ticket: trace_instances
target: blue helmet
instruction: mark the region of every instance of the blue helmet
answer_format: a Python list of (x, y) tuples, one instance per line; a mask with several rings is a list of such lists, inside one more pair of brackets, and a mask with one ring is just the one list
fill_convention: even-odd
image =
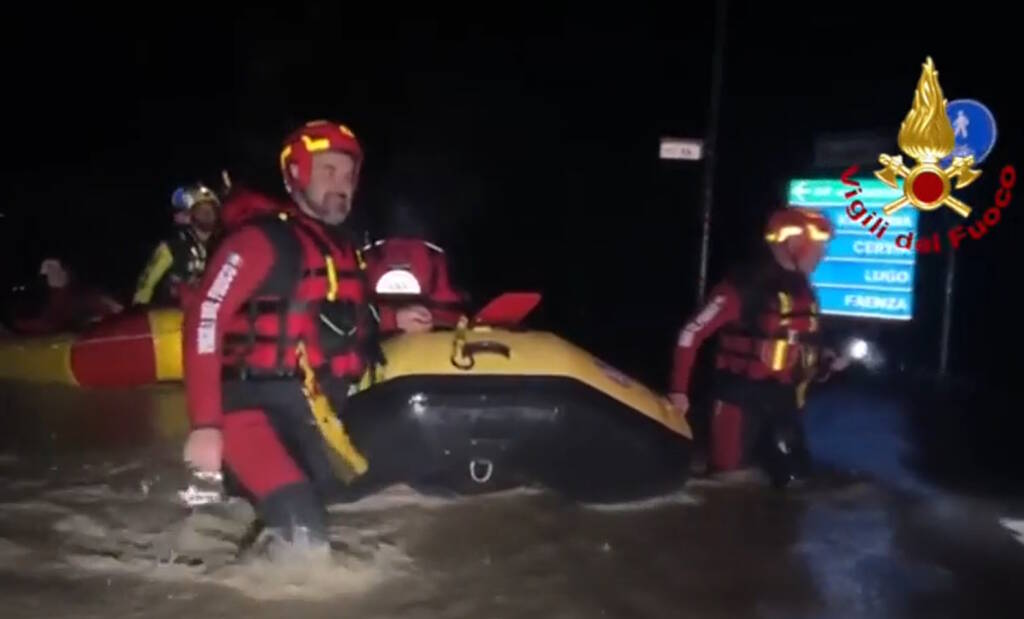
[(197, 184), (180, 187), (173, 192), (171, 199), (171, 203), (175, 210), (184, 211), (188, 211), (196, 205), (205, 202), (213, 205), (219, 207), (221, 203), (217, 194), (201, 183), (195, 183)]

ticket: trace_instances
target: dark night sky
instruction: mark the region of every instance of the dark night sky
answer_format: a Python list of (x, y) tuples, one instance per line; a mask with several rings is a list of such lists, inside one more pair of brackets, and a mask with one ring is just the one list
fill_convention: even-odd
[[(399, 194), (411, 199), (458, 263), (458, 275), (479, 300), (507, 288), (538, 288), (547, 296), (545, 319), (568, 335), (629, 369), (660, 383), (678, 324), (694, 306), (701, 167), (665, 164), (657, 159), (658, 135), (701, 136), (707, 127), (714, 5), (677, 2), (659, 10), (624, 6), (552, 10), (389, 8), (385, 15), (334, 3), (318, 7), (291, 3), (259, 9), (134, 8), (122, 15), (132, 26), (115, 26), (109, 9), (8, 19), (3, 25), (7, 104), (4, 219), (8, 280), (31, 270), (45, 253), (59, 252), (95, 281), (124, 292), (168, 222), (168, 198), (176, 184), (202, 177), (214, 183), (222, 166), (247, 185), (278, 191), (275, 159), (280, 136), (305, 119), (329, 115), (352, 125), (369, 150), (366, 184), (356, 207), (371, 226)], [(711, 268), (716, 276), (756, 238), (767, 211), (781, 203), (786, 177), (808, 172), (816, 132), (889, 129), (894, 141), (927, 54), (934, 57), (947, 98), (978, 98), (990, 106), (1000, 124), (1001, 140), (984, 167), (988, 182), (973, 199), (989, 202), (998, 167), (1019, 161), (1020, 111), (1008, 87), (1020, 75), (1019, 29), (996, 9), (979, 3), (933, 11), (934, 5), (779, 8), (777, 3), (730, 3)], [(1008, 364), (990, 360), (971, 343), (1002, 334), (1013, 311), (996, 285), (1021, 262), (1014, 251), (1023, 207), (1014, 203), (997, 230), (961, 254), (960, 369), (985, 372)], [(925, 318), (905, 328), (928, 340), (935, 327)], [(941, 293), (926, 281), (919, 304), (937, 304)]]

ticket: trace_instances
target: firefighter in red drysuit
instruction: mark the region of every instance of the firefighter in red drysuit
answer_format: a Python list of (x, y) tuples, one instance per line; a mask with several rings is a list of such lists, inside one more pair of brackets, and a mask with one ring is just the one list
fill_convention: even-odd
[(17, 333), (25, 335), (41, 335), (69, 331), (78, 331), (90, 324), (119, 313), (123, 310), (123, 306), (111, 297), (80, 283), (58, 259), (48, 258), (42, 262), (39, 273), (46, 278), (47, 292), (47, 299), (41, 311), (35, 317), (14, 319), (12, 326)]
[[(449, 279), (447, 259), (443, 250), (432, 243), (416, 238), (399, 237), (382, 240), (364, 247), (363, 252), (368, 264), (367, 273), (380, 311), (392, 314), (401, 308), (415, 308), (410, 310), (417, 321), (429, 328), (455, 328), (463, 313), (465, 299), (453, 289)], [(397, 330), (397, 326), (388, 324), (382, 319), (382, 334), (386, 335)]]
[[(225, 470), (254, 504), (272, 542), (311, 543), (319, 549), (327, 548), (325, 514), (319, 482), (327, 482), (331, 471), (311, 425), (310, 403), (302, 392), (301, 359), (307, 359), (337, 413), (341, 411), (348, 386), (357, 381), (379, 352), (375, 336), (378, 327), (357, 245), (344, 225), (351, 210), (364, 154), (354, 134), (344, 125), (319, 120), (303, 126), (286, 139), (279, 159), (285, 183), (294, 204), (281, 205), (247, 192), (233, 197), (224, 214), (228, 232), (213, 255), (198, 288), (185, 305), (183, 336), (186, 398), (192, 429), (184, 449), (184, 460), (201, 472)], [(414, 331), (422, 328), (406, 309), (395, 311), (389, 318), (397, 328)]]
[(690, 375), (701, 343), (716, 333), (714, 403), (710, 426), (710, 466), (717, 472), (731, 471), (757, 463), (763, 465), (775, 484), (781, 486), (808, 473), (809, 459), (800, 418), (808, 383), (825, 377), (820, 368), (828, 370), (845, 368), (846, 359), (831, 360), (831, 367), (821, 362), (820, 319), (817, 300), (808, 278), (823, 257), (825, 247), (833, 232), (830, 222), (818, 212), (787, 207), (771, 215), (765, 236), (774, 258), (749, 268), (739, 269), (711, 290), (707, 302), (679, 333), (670, 383), (670, 397), (680, 412), (689, 409)]

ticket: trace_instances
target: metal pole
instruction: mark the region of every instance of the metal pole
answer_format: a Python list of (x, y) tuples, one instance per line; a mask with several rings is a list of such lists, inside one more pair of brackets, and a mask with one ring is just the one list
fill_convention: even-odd
[(713, 190), (718, 128), (720, 113), (724, 58), (725, 28), (727, 13), (727, 0), (719, 0), (717, 4), (715, 34), (715, 44), (712, 61), (712, 80), (709, 110), (709, 121), (705, 144), (705, 166), (702, 220), (702, 232), (697, 297), (698, 304), (703, 303), (706, 292)]
[(952, 319), (956, 258), (956, 252), (950, 243), (948, 247), (948, 254), (944, 295), (939, 367), (939, 377), (946, 377), (948, 370), (951, 326)]

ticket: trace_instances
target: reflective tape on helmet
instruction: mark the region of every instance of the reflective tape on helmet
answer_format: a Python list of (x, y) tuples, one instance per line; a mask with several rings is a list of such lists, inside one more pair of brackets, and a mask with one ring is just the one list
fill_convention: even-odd
[(331, 142), (329, 138), (313, 139), (306, 135), (302, 135), (301, 138), (308, 152), (312, 153), (315, 152), (327, 151), (331, 146)]
[(293, 150), (291, 145), (286, 145), (282, 150), (280, 156), (280, 167), (285, 170), (287, 159), (293, 154)]
[(766, 235), (766, 239), (771, 242), (775, 242), (779, 243), (783, 242), (789, 238), (802, 235), (804, 230), (799, 226), (788, 225), (781, 228), (776, 232), (771, 232)]

